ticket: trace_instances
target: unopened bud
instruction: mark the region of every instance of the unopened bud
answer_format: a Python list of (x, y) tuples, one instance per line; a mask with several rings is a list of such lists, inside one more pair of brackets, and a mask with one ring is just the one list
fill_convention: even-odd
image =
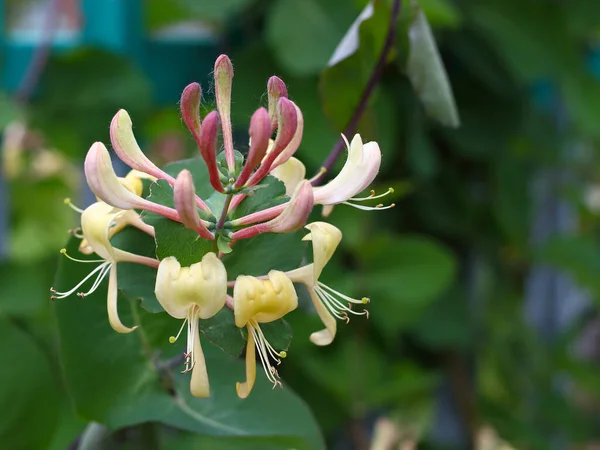
[(180, 104), (180, 108), (183, 120), (186, 125), (198, 143), (200, 138), (201, 126), (200, 112), (199, 111), (202, 93), (200, 85), (197, 83), (191, 83), (182, 92)]
[(214, 68), (215, 92), (218, 111), (221, 119), (223, 134), (223, 140), (227, 164), (230, 171), (235, 170), (235, 161), (230, 114), (231, 110), (231, 99), (232, 81), (234, 74), (233, 67), (229, 58), (225, 55), (222, 55), (217, 58)]
[(201, 236), (206, 239), (213, 239), (213, 236), (200, 220), (196, 206), (196, 199), (195, 190), (191, 173), (187, 170), (182, 170), (177, 177), (174, 186), (174, 202), (181, 221), (186, 227), (195, 231)]
[(210, 182), (214, 189), (220, 192), (224, 192), (223, 185), (221, 181), (221, 174), (217, 166), (216, 155), (216, 151), (218, 135), (219, 120), (219, 116), (216, 111), (212, 111), (204, 117), (204, 119), (198, 143), (200, 153), (208, 169)]
[(239, 176), (235, 186), (237, 188), (243, 186), (250, 176), (255, 166), (261, 162), (267, 151), (271, 133), (271, 126), (268, 112), (263, 108), (259, 108), (253, 115), (250, 122), (249, 133), (251, 140), (249, 152), (243, 169)]
[(267, 87), (268, 97), (268, 109), (272, 127), (273, 132), (277, 126), (277, 105), (279, 98), (283, 97), (287, 98), (288, 96), (287, 88), (282, 80), (276, 76), (272, 76), (268, 81)]

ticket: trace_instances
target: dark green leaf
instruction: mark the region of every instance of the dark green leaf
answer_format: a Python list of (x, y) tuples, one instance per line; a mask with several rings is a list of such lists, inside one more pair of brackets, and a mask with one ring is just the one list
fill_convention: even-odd
[(0, 441), (4, 448), (19, 449), (30, 449), (47, 448), (52, 439), (57, 420), (55, 412), (59, 402), (57, 384), (46, 355), (32, 337), (12, 322), (8, 316), (0, 313), (0, 349), (7, 365), (0, 372), (0, 405), (3, 409), (2, 420), (0, 424)]
[(240, 329), (236, 327), (233, 313), (229, 308), (224, 308), (211, 318), (199, 321), (200, 328), (206, 338), (230, 356), (237, 357), (241, 354), (246, 345), (246, 338)]
[(293, 269), (298, 267), (302, 258), (305, 246), (301, 239), (305, 233), (301, 231), (291, 233), (281, 234), (266, 233), (253, 238), (237, 241), (233, 248), (234, 252), (223, 256), (222, 260), (227, 269), (228, 277), (231, 281), (240, 275), (247, 275), (258, 276), (265, 275), (271, 270), (277, 270), (284, 271)]

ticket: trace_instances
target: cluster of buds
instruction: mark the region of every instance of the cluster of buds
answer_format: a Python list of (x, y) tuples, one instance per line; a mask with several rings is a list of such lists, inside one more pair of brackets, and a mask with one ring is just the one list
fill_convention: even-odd
[[(259, 108), (252, 116), (249, 129), (250, 141), (247, 156), (242, 160), (234, 149), (230, 113), (233, 68), (228, 56), (222, 55), (216, 61), (214, 71), (217, 110), (200, 117), (201, 89), (197, 83), (186, 86), (180, 102), (183, 121), (192, 133), (208, 171), (208, 177), (213, 190), (226, 196), (222, 208), (216, 212), (196, 194), (191, 173), (183, 169), (175, 178), (159, 168), (144, 155), (133, 134), (131, 119), (126, 111), (120, 110), (113, 119), (110, 128), (111, 144), (118, 157), (133, 170), (124, 179), (116, 176), (108, 150), (100, 141), (92, 145), (85, 159), (85, 177), (98, 202), (83, 210), (70, 205), (81, 213), (81, 227), (76, 233), (82, 240), (79, 249), (84, 254), (96, 253), (101, 259), (89, 261), (66, 256), (77, 261), (101, 263), (68, 292), (53, 291), (53, 298), (64, 298), (76, 292), (83, 297), (95, 291), (105, 277), (109, 276), (108, 299), (109, 322), (116, 331), (127, 334), (136, 328), (122, 325), (117, 312), (117, 263), (125, 261), (157, 268), (155, 287), (156, 298), (168, 314), (183, 321), (181, 329), (170, 341), (175, 342), (187, 324), (187, 348), (185, 352), (185, 372), (191, 372), (191, 393), (198, 397), (209, 397), (208, 375), (200, 341), (198, 320), (211, 318), (224, 307), (233, 309), (236, 327), (247, 329), (246, 382), (237, 384), (237, 394), (243, 398), (249, 395), (256, 377), (256, 352), (258, 354), (267, 377), (275, 385), (281, 385), (274, 364), (287, 355), (277, 350), (267, 341), (260, 324), (276, 321), (297, 308), (298, 299), (293, 283), (304, 283), (325, 329), (313, 333), (310, 338), (316, 345), (329, 345), (336, 335), (336, 319), (348, 320), (351, 314), (366, 315), (366, 310), (354, 310), (352, 306), (369, 304), (369, 298), (353, 299), (327, 286), (319, 280), (323, 269), (334, 253), (342, 238), (340, 230), (325, 222), (306, 223), (314, 205), (319, 204), (328, 208), (341, 203), (364, 209), (384, 209), (392, 206), (367, 207), (357, 203), (381, 197), (374, 194), (360, 198), (355, 197), (371, 183), (379, 170), (381, 153), (376, 142), (363, 143), (359, 135), (347, 142), (348, 158), (341, 172), (325, 186), (315, 187), (306, 178), (304, 165), (293, 156), (302, 141), (303, 117), (299, 108), (288, 98), (286, 86), (277, 76), (268, 80), (268, 108)], [(262, 276), (240, 276), (228, 281), (227, 270), (222, 260), (224, 252), (235, 250), (236, 241), (252, 238), (263, 233), (287, 233), (303, 228), (309, 230), (303, 239), (312, 242), (313, 262), (288, 272), (273, 270)], [(126, 252), (111, 245), (111, 238), (126, 226), (133, 226), (154, 237), (155, 231), (138, 212), (147, 211), (180, 223), (198, 234), (198, 238), (214, 242), (213, 251), (198, 256), (198, 262), (183, 268), (174, 254), (160, 260)], [(246, 198), (251, 197), (268, 174), (285, 183), (287, 196), (284, 203), (234, 219), (233, 214)], [(143, 179), (166, 181), (173, 189), (173, 208), (142, 197)], [(217, 156), (219, 127), (222, 131), (223, 152)], [(77, 292), (91, 279), (95, 280), (86, 292)], [(226, 242), (226, 249), (216, 243), (220, 240)]]

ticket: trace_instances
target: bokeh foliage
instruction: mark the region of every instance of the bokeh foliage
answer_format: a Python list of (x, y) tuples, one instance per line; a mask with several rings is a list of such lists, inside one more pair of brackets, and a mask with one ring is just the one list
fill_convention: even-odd
[[(62, 203), (62, 197), (78, 195), (76, 184), (66, 171), (40, 178), (30, 154), (24, 157), (26, 170), (7, 180), (11, 201), (8, 257), (0, 265), (0, 325), (6, 369), (0, 370), (1, 447), (19, 449), (64, 449), (88, 426), (82, 442), (103, 441), (106, 449), (128, 442), (141, 448), (319, 448), (309, 408), (330, 448), (368, 448), (374, 419), (387, 416), (404, 433), (420, 440), (422, 448), (441, 448), (431, 441), (437, 389), (443, 379), (449, 380), (458, 406), (456, 418), (473, 438), (485, 423), (517, 448), (550, 448), (557, 440), (582, 444), (597, 440), (598, 350), (577, 351), (595, 320), (579, 320), (550, 336), (524, 320), (527, 279), (534, 265), (561, 269), (584, 287), (595, 305), (599, 300), (598, 206), (586, 201), (587, 188), (599, 183), (597, 145), (600, 134), (600, 84), (589, 71), (587, 52), (600, 35), (600, 11), (595, 0), (560, 2), (540, 0), (420, 0), (424, 16), (406, 0), (403, 4), (396, 42), (382, 78), (358, 126), (364, 140), (378, 140), (384, 156), (378, 190), (392, 186), (397, 207), (391, 211), (368, 213), (340, 206), (327, 218), (345, 233), (341, 249), (325, 271), (323, 278), (351, 295), (372, 297), (369, 321), (353, 320), (328, 348), (315, 348), (305, 338), (320, 325), (311, 311), (303, 308), (289, 317), (295, 336), (281, 371), (287, 390), (273, 393), (262, 383), (240, 413), (240, 429), (252, 430), (253, 438), (225, 437), (188, 416), (155, 388), (158, 374), (139, 350), (139, 336), (117, 336), (102, 319), (104, 303), (74, 297), (52, 306), (48, 293), (57, 265), (56, 252), (77, 219)], [(251, 112), (266, 100), (263, 94), (268, 76), (279, 75), (305, 116), (305, 135), (298, 155), (314, 174), (346, 124), (371, 73), (383, 43), (392, 1), (376, 1), (373, 16), (359, 25), (360, 44), (348, 58), (329, 68), (327, 62), (345, 33), (367, 3), (363, 0), (232, 0), (213, 2), (186, 0), (148, 0), (146, 4), (148, 30), (156, 30), (182, 19), (200, 19), (220, 37), (235, 67), (233, 119), (242, 151)], [(155, 104), (149, 79), (139, 61), (91, 48), (53, 56), (43, 75), (39, 93), (29, 104), (17, 109), (4, 95), (0, 100), (0, 125), (20, 117), (44, 137), (44, 147), (56, 149), (76, 168), (92, 141), (108, 141), (108, 123), (118, 108), (127, 108), (152, 157), (164, 160), (194, 155), (193, 140), (183, 131), (175, 99), (168, 105)], [(561, 172), (553, 192), (581, 217), (569, 236), (532, 236), (537, 213), (534, 177)], [(137, 314), (146, 327), (148, 341), (158, 349), (179, 325), (164, 315), (147, 314), (134, 300), (125, 302), (124, 321)], [(211, 381), (231, 387), (235, 362), (209, 364)], [(232, 409), (240, 405), (229, 390), (221, 400)], [(442, 56), (440, 61), (423, 17), (427, 18)], [(63, 259), (61, 270), (78, 271), (82, 268)], [(202, 417), (211, 417), (212, 403), (199, 407)], [(125, 289), (122, 295), (144, 299), (143, 292)], [(299, 413), (309, 425), (291, 426)], [(136, 277), (123, 265), (120, 276)], [(169, 426), (136, 425), (149, 420)], [(208, 359), (221, 350), (207, 348)]]

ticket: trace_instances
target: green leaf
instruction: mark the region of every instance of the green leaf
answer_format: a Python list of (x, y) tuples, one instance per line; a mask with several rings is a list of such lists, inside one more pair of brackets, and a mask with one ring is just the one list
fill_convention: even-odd
[(186, 169), (191, 173), (193, 180), (196, 193), (201, 199), (206, 199), (214, 193), (214, 189), (210, 183), (207, 166), (201, 158), (190, 158), (192, 159), (182, 160), (168, 164), (164, 167), (164, 171), (175, 178), (182, 170)]
[[(153, 226), (155, 230), (156, 250), (156, 256), (161, 260), (170, 256), (174, 256), (182, 266), (189, 266), (201, 260), (204, 255), (213, 250), (214, 246), (214, 241), (201, 238), (198, 233), (193, 230), (186, 228), (182, 223), (176, 222), (154, 213), (144, 212), (142, 215), (144, 221)], [(159, 180), (150, 187), (151, 193), (147, 200), (174, 208), (173, 193), (173, 188), (164, 180)]]
[(343, 0), (331, 0), (327, 2), (312, 0), (297, 1), (293, 0), (280, 0), (271, 7), (267, 16), (266, 29), (266, 39), (281, 64), (291, 73), (295, 75), (306, 75), (313, 74), (323, 69), (346, 30), (358, 12), (349, 7), (348, 3)]
[(422, 10), (418, 9), (415, 17), (409, 29), (410, 48), (406, 68), (407, 74), (419, 98), (430, 116), (446, 126), (455, 128), (459, 126), (460, 122), (451, 87), (432, 32), (426, 17)]
[(220, 235), (217, 240), (217, 245), (219, 252), (226, 254), (230, 253), (234, 250), (228, 245), (231, 243), (231, 240), (224, 237), (224, 236)]
[[(156, 298), (154, 292), (156, 273), (156, 269), (144, 265), (129, 263), (119, 263), (118, 270), (118, 282), (119, 288), (128, 298), (141, 300), (141, 306), (148, 311), (155, 313), (163, 312), (164, 310)], [(156, 258), (155, 243), (152, 237), (135, 228), (126, 228), (118, 233), (111, 241), (114, 247), (136, 254), (152, 258)]]
[(278, 351), (286, 351), (289, 349), (293, 336), (293, 331), (288, 322), (283, 319), (279, 319), (272, 322), (259, 324), (268, 342)]
[[(205, 341), (203, 346), (211, 385), (211, 397), (206, 399), (192, 398), (189, 392), (190, 376), (179, 374), (181, 367), (166, 369), (169, 360), (184, 351), (185, 343), (180, 341), (173, 345), (168, 343), (168, 337), (176, 332), (181, 323), (165, 314), (150, 314), (139, 308), (136, 303), (119, 294), (119, 311), (122, 321), (129, 325), (136, 324), (140, 327), (130, 334), (115, 333), (109, 326), (106, 315), (106, 287), (104, 282), (95, 293), (82, 300), (76, 297), (55, 302), (60, 336), (60, 351), (65, 380), (76, 410), (85, 419), (102, 423), (112, 430), (150, 421), (156, 421), (185, 430), (212, 436), (235, 436), (239, 438), (276, 437), (298, 449), (323, 449), (324, 444), (311, 414), (299, 398), (287, 387), (282, 390), (272, 390), (265, 377), (259, 373), (256, 384), (249, 398), (243, 400), (238, 398), (235, 391), (235, 382), (245, 380), (244, 362), (232, 359)], [(64, 259), (60, 263), (56, 283), (58, 290), (69, 286), (89, 272), (89, 266)], [(76, 251), (77, 241), (73, 238), (67, 248), (72, 253)]]
[(199, 321), (200, 328), (205, 337), (216, 346), (220, 348), (230, 356), (237, 357), (241, 354), (246, 345), (246, 336), (242, 330), (236, 326), (233, 312), (227, 308), (223, 308), (214, 316), (208, 319), (204, 319)]
[(369, 307), (372, 320), (376, 322), (383, 331), (392, 335), (400, 329), (422, 315), (428, 305), (442, 294), (453, 282), (456, 275), (456, 261), (454, 255), (446, 248), (428, 237), (416, 235), (403, 235), (398, 237), (382, 236), (371, 241), (368, 249), (363, 250), (363, 263), (367, 269), (365, 280), (365, 287), (371, 300)]
[(0, 426), (0, 441), (4, 448), (19, 449), (29, 449), (48, 448), (53, 436), (58, 417), (55, 413), (59, 403), (57, 384), (47, 357), (33, 337), (12, 322), (8, 316), (0, 312), (0, 347), (6, 366), (0, 372), (0, 405), (3, 411)]
[(222, 260), (227, 269), (228, 279), (232, 280), (241, 275), (261, 276), (266, 274), (271, 270), (287, 271), (299, 267), (306, 245), (302, 241), (303, 231), (283, 234), (264, 233), (250, 239), (241, 240), (236, 242), (233, 252), (223, 256)]

